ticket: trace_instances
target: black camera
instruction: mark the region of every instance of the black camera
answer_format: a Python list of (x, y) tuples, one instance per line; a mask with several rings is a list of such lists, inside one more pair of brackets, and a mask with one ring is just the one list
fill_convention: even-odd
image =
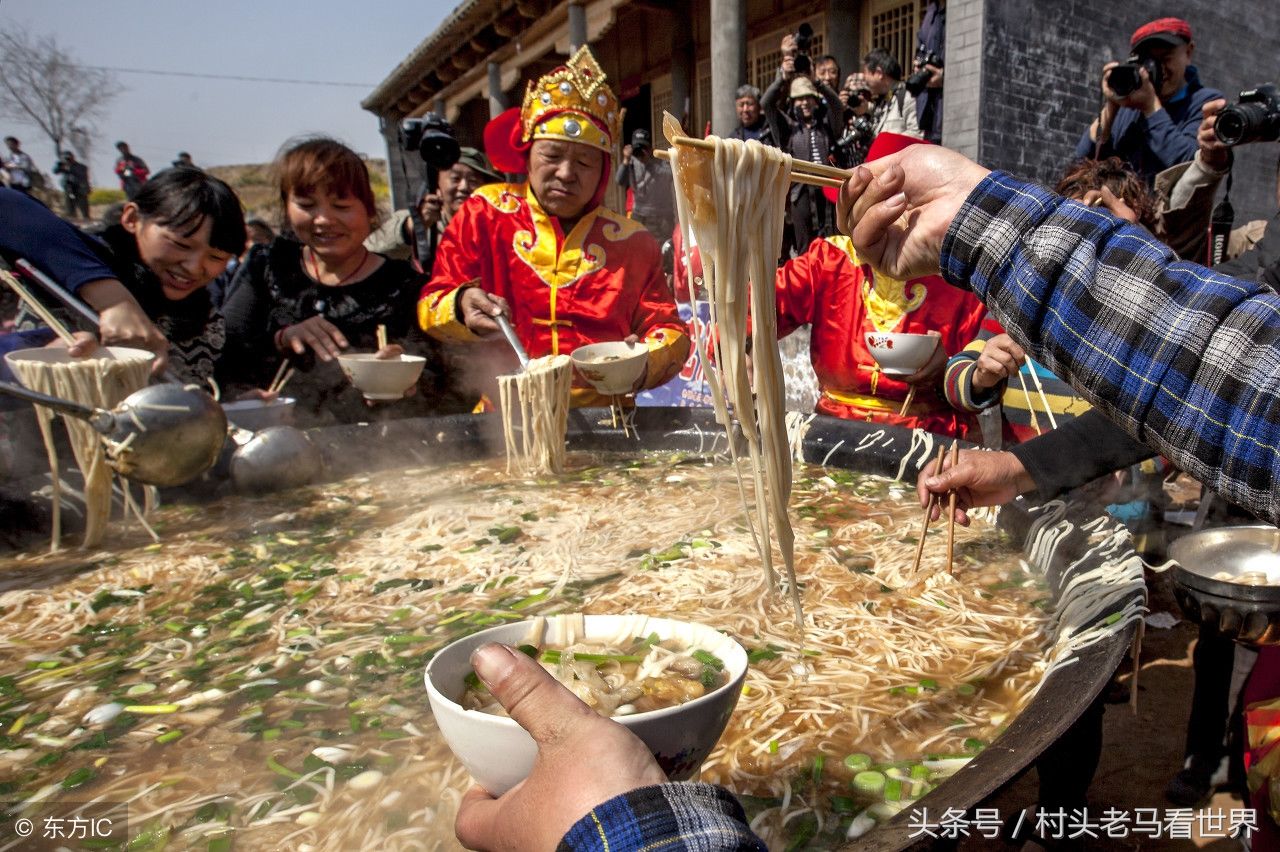
[(933, 73), (925, 67), (929, 65), (939, 68), (943, 67), (943, 61), (935, 54), (929, 51), (922, 45), (917, 48), (914, 60), (915, 71), (905, 80), (905, 86), (908, 92), (914, 97), (918, 97), (927, 87)]
[(1162, 83), (1162, 72), (1160, 64), (1150, 57), (1133, 54), (1126, 61), (1111, 68), (1107, 74), (1106, 81), (1108, 86), (1117, 97), (1125, 98), (1141, 87), (1142, 83), (1140, 69), (1145, 68), (1155, 91), (1159, 93)]
[(812, 27), (807, 22), (801, 24), (795, 34), (795, 38), (797, 53), (794, 59), (794, 71), (800, 75), (811, 76), (813, 71), (812, 61), (809, 55), (814, 34)]
[(847, 168), (862, 164), (865, 159), (875, 135), (874, 126), (868, 116), (854, 116), (847, 124), (845, 132), (834, 144), (834, 148), (839, 154), (842, 165)]
[(425, 163), (438, 171), (450, 169), (458, 160), (462, 152), (449, 122), (439, 115), (429, 113), (423, 117), (404, 119), (400, 125), (400, 139), (402, 148), (406, 151), (417, 151)]
[(1232, 146), (1254, 142), (1280, 140), (1280, 92), (1274, 84), (1267, 84), (1241, 93), (1238, 102), (1224, 109), (1219, 113), (1215, 126), (1216, 136), (1226, 145)]

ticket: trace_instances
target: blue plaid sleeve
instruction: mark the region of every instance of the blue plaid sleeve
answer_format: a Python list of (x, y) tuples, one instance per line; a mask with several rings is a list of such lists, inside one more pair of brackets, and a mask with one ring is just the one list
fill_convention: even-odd
[(954, 220), (943, 242), (942, 269), (948, 282), (974, 291), (1015, 339), (1036, 359), (1070, 381), (1073, 387), (1131, 435), (1143, 441), (1223, 496), (1275, 524), (1280, 518), (1280, 318), (1280, 296), (1264, 284), (1238, 280), (1180, 260), (1145, 230), (1124, 223), (1102, 210), (1067, 201), (1034, 185), (994, 171), (975, 188)]
[(748, 850), (752, 852), (766, 852), (766, 845), (751, 832), (740, 804), (726, 791), (713, 785), (697, 783), (669, 783), (638, 789), (612, 799), (598, 806), (580, 820), (566, 834), (557, 848), (563, 852), (639, 852), (643, 850), (663, 850), (686, 849), (695, 852), (721, 852), (725, 850)]

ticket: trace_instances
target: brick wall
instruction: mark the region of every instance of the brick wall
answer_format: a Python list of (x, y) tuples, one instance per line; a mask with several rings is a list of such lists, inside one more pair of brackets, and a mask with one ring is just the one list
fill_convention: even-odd
[[(1280, 77), (1280, 4), (1272, 0), (1181, 0), (1176, 4), (1146, 0), (1124, 4), (1113, 0), (953, 0), (948, 9), (948, 71), (945, 121), (958, 123), (954, 143), (948, 128), (947, 144), (971, 154), (970, 114), (981, 112), (977, 156), (983, 164), (1051, 184), (1071, 159), (1077, 139), (1099, 106), (1098, 77), (1105, 60), (1126, 58), (1131, 31), (1149, 19), (1173, 15), (1185, 18), (1192, 26), (1196, 44), (1195, 62), (1206, 85), (1222, 90), (1234, 100), (1240, 90)], [(1269, 218), (1276, 210), (1275, 180), (1278, 145), (1268, 144), (1240, 148), (1232, 197), (1239, 222), (1252, 218)], [(968, 34), (976, 19), (983, 32), (981, 58), (966, 57)], [(961, 75), (980, 73), (980, 104)], [(952, 76), (953, 55), (965, 57), (956, 79)], [(953, 82), (961, 97), (953, 101)]]

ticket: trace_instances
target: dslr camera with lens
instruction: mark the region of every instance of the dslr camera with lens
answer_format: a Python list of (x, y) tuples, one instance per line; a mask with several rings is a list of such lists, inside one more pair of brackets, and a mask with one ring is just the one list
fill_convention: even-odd
[(916, 70), (905, 80), (905, 86), (908, 92), (914, 97), (918, 97), (926, 88), (933, 73), (925, 67), (931, 65), (939, 68), (943, 67), (943, 61), (935, 54), (928, 50), (921, 44), (917, 49), (913, 64)]
[(813, 68), (810, 53), (814, 32), (811, 26), (807, 22), (801, 24), (794, 36), (795, 40), (797, 53), (794, 59), (794, 70), (797, 75), (812, 76)]
[(400, 125), (400, 140), (403, 150), (410, 152), (416, 151), (427, 165), (438, 171), (450, 169), (459, 159), (461, 152), (459, 144), (454, 137), (452, 128), (448, 121), (439, 115), (430, 113), (424, 116), (404, 119)]
[(1130, 56), (1125, 62), (1112, 67), (1107, 73), (1106, 82), (1111, 91), (1121, 98), (1127, 97), (1142, 86), (1140, 69), (1145, 68), (1155, 91), (1159, 92), (1162, 85), (1162, 72), (1160, 64), (1150, 57), (1136, 53)]
[(1267, 84), (1241, 93), (1238, 102), (1225, 108), (1219, 113), (1215, 126), (1216, 135), (1223, 144), (1231, 146), (1255, 142), (1280, 140), (1280, 92), (1274, 84)]

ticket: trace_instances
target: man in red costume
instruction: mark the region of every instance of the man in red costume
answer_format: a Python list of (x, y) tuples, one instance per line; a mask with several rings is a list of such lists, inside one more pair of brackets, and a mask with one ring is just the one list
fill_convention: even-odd
[[(975, 441), (981, 438), (975, 415), (949, 406), (941, 392), (945, 362), (976, 336), (986, 309), (972, 293), (954, 288), (937, 275), (902, 281), (893, 279), (860, 260), (848, 236), (839, 235), (813, 242), (807, 251), (779, 269), (776, 281), (779, 338), (805, 324), (811, 324), (810, 358), (822, 389), (816, 411), (837, 417), (898, 425)], [(930, 362), (914, 374), (901, 378), (885, 375), (866, 346), (867, 333), (938, 333), (939, 343)], [(881, 132), (870, 147), (867, 162), (886, 156), (923, 140)], [(899, 412), (913, 384), (917, 388), (912, 404), (902, 416)]]
[[(431, 335), (449, 343), (477, 343), (497, 335), (496, 314), (506, 312), (530, 358), (569, 353), (588, 343), (624, 340), (643, 341), (648, 348), (648, 367), (633, 390), (656, 387), (672, 378), (685, 360), (690, 343), (663, 273), (659, 246), (643, 227), (601, 205), (611, 169), (611, 152), (621, 130), (622, 112), (589, 48), (583, 47), (564, 65), (528, 86), (522, 106), (492, 120), (485, 132), (486, 153), (501, 172), (528, 174), (527, 182), (491, 184), (476, 190), (450, 222), (439, 247), (432, 279), (423, 288), (418, 306), (419, 325)], [(575, 406), (608, 403), (578, 378), (572, 395)]]

